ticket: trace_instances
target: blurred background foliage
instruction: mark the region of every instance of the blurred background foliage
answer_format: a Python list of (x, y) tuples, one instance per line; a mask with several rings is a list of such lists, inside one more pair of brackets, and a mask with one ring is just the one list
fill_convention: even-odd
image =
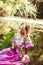
[(0, 16), (16, 16), (29, 18), (35, 18), (33, 19), (39, 18), (43, 18), (43, 0), (0, 0)]
[(0, 16), (18, 16), (25, 17), (29, 18), (27, 17), (36, 18), (36, 14), (37, 10), (36, 4), (34, 4), (29, 0), (0, 0)]
[(6, 16), (16, 16), (23, 17), (36, 19), (37, 18), (43, 18), (43, 0), (0, 0), (0, 16), (3, 16), (1, 17)]
[[(7, 21), (2, 21), (0, 20), (0, 50), (4, 49), (4, 48), (7, 48), (11, 46), (11, 40), (14, 35), (17, 32), (17, 29), (18, 29), (18, 23), (15, 22), (15, 23), (13, 23), (14, 21), (13, 22), (10, 21), (10, 22), (9, 21), (7, 22)], [(9, 23), (8, 23), (9, 22)], [(12, 25), (11, 25), (12, 24)]]

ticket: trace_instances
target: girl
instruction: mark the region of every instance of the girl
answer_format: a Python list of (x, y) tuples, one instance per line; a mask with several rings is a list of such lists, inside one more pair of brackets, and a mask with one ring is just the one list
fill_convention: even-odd
[(28, 50), (33, 47), (35, 46), (33, 45), (29, 35), (30, 33), (30, 28), (29, 24), (25, 23), (24, 22), (21, 26), (21, 32), (20, 30), (21, 39), (23, 36), (23, 42), (21, 48), (22, 51), (20, 52), (24, 52), (22, 54), (24, 57), (22, 59), (23, 62), (30, 62), (30, 60), (28, 56)]
[(30, 26), (26, 23), (22, 23), (19, 28), (20, 28), (17, 35), (16, 36), (13, 40), (13, 44), (15, 44), (11, 46), (13, 46), (19, 50), (21, 54), (22, 58), (22, 61), (25, 62), (30, 62), (30, 60), (28, 56), (28, 49), (32, 48), (33, 47), (35, 46), (32, 44), (29, 34), (30, 32)]

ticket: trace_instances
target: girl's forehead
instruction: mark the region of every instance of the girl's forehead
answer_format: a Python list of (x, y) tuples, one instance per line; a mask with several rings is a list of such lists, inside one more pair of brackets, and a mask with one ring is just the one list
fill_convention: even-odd
[(21, 29), (25, 28), (25, 24), (23, 23), (22, 23), (19, 28)]

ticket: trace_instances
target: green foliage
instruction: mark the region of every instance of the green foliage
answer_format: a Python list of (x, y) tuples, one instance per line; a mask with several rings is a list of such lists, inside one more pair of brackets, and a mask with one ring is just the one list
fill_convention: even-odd
[(43, 33), (41, 32), (37, 33), (39, 34), (33, 35), (32, 41), (33, 40), (34, 45), (37, 47), (41, 45), (42, 43), (43, 45)]
[[(36, 58), (41, 57), (39, 56), (43, 54), (43, 32), (36, 32), (34, 36), (34, 33), (31, 37), (32, 41), (34, 45), (34, 48), (30, 50), (28, 55), (29, 55), (30, 58)], [(39, 50), (40, 50), (40, 51), (39, 52)]]
[(7, 33), (7, 36), (5, 40), (1, 43), (3, 45), (0, 45), (0, 50), (4, 49), (5, 48), (11, 47), (11, 40), (14, 35), (16, 32), (17, 31), (12, 31), (11, 33), (10, 31), (8, 35)]

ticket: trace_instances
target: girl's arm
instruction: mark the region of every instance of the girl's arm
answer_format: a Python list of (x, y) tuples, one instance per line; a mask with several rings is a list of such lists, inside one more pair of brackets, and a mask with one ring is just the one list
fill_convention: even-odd
[(13, 44), (12, 42), (12, 48), (15, 48), (19, 50), (20, 52), (20, 48), (16, 45), (15, 41)]
[(28, 40), (31, 42), (32, 42), (30, 36), (28, 36)]
[(28, 39), (31, 43), (32, 42), (30, 36), (30, 32), (28, 35)]

